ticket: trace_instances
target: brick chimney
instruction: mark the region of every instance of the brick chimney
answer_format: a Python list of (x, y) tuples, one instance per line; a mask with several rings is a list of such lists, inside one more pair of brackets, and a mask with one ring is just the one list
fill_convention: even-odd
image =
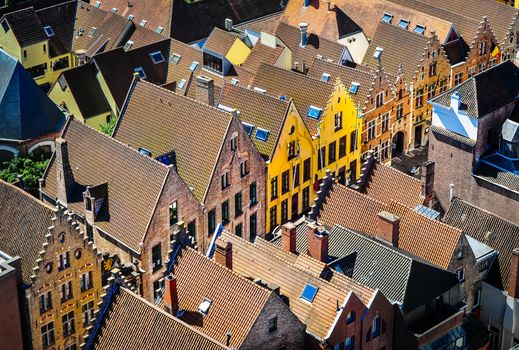
[(297, 251), (296, 244), (296, 240), (297, 236), (296, 227), (293, 223), (289, 222), (282, 226), (282, 242), (283, 250), (288, 251), (286, 252), (296, 253)]
[(425, 198), (424, 204), (428, 206), (432, 199), (434, 190), (434, 173), (435, 165), (434, 161), (428, 161), (423, 165), (421, 174), (423, 186), (423, 194)]
[(220, 237), (216, 240), (215, 255), (215, 261), (220, 264), (232, 270), (232, 243)]
[(56, 176), (57, 186), (57, 200), (66, 206), (68, 202), (67, 200), (70, 195), (74, 185), (74, 179), (72, 169), (69, 162), (67, 141), (62, 138), (57, 138), (55, 142), (56, 144), (55, 158), (57, 172)]
[(377, 231), (377, 236), (381, 239), (394, 246), (394, 247), (398, 247), (399, 234), (400, 226), (400, 217), (397, 216), (386, 211), (378, 212)]
[(307, 230), (307, 245), (308, 247), (307, 254), (314, 258), (323, 262), (326, 262), (328, 255), (328, 250), (329, 236), (324, 227), (318, 226), (314, 223), (309, 223)]
[(166, 304), (169, 308), (169, 310), (174, 316), (177, 312), (179, 307), (178, 293), (177, 284), (177, 278), (171, 275), (165, 276), (165, 287), (164, 300)]
[(210, 106), (214, 106), (214, 83), (213, 79), (203, 76), (198, 76), (196, 79), (196, 97), (197, 101), (201, 102)]
[(515, 248), (512, 253), (511, 260), (510, 272), (508, 286), (508, 294), (514, 298), (518, 297), (519, 291), (519, 249)]

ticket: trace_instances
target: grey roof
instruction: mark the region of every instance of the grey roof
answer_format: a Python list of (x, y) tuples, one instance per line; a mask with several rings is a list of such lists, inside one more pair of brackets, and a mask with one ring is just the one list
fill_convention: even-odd
[[(403, 311), (409, 311), (421, 305), (447, 291), (458, 283), (456, 276), (451, 272), (435, 267), (412, 255), (375, 239), (340, 226), (334, 226), (329, 232), (329, 256), (331, 261), (329, 266), (341, 272), (348, 274), (347, 270), (353, 268), (351, 278), (372, 288), (378, 288), (389, 300), (403, 304)], [(298, 225), (296, 245), (299, 252), (304, 254), (307, 250), (307, 222)], [(272, 242), (280, 247), (283, 241), (278, 238)]]
[(0, 49), (0, 138), (16, 140), (26, 140), (57, 131), (63, 126), (65, 120), (65, 116), (58, 107), (54, 104), (34, 81), (30, 75), (16, 59)]
[(457, 91), (461, 97), (461, 101), (466, 107), (467, 114), (473, 117), (478, 118), (485, 116), (495, 110), (516, 100), (519, 94), (519, 68), (509, 61), (500, 64), (474, 76), (461, 84), (430, 100), (430, 102), (449, 107), (451, 103), (451, 95)]

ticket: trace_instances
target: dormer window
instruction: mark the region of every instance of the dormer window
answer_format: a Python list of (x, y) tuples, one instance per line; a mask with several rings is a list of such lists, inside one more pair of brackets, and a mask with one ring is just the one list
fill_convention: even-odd
[(134, 43), (133, 41), (129, 40), (128, 40), (124, 46), (124, 48), (123, 46), (124, 51), (129, 51), (133, 45)]
[(140, 25), (141, 27), (145, 27), (147, 25), (148, 21), (144, 19), (142, 21), (141, 19)]
[(212, 300), (208, 299), (209, 298), (204, 298), (198, 309), (199, 313), (200, 313), (205, 316), (208, 314), (210, 306), (212, 305)]
[(409, 25), (410, 21), (405, 19), (401, 19), (399, 22), (398, 26), (403, 29), (407, 30)]
[(215, 56), (204, 51), (203, 56), (203, 63), (204, 67), (220, 74), (223, 74), (223, 59)]
[(384, 14), (381, 19), (384, 22), (390, 24), (392, 22), (393, 16), (393, 15), (388, 13), (384, 13)]
[(161, 63), (165, 61), (164, 57), (160, 51), (155, 51), (157, 52), (150, 53), (150, 57), (153, 63), (156, 64)]
[(425, 26), (418, 24), (417, 24), (414, 30), (415, 33), (423, 35), (425, 31)]
[(55, 35), (54, 31), (53, 30), (50, 26), (46, 26), (43, 28), (47, 36), (47, 37), (51, 37)]

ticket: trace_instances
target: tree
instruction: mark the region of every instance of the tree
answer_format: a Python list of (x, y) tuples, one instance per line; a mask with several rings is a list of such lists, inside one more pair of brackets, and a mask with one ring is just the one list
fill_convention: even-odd
[(108, 121), (105, 123), (100, 124), (100, 128), (103, 133), (109, 136), (111, 136), (115, 128), (117, 122), (117, 118), (110, 117)]
[(49, 161), (49, 159), (45, 159), (42, 155), (36, 156), (30, 155), (26, 157), (15, 157), (10, 161), (4, 162), (2, 171), (0, 169), (0, 179), (11, 183), (15, 181), (20, 174), (20, 180), (23, 181), (23, 185), (27, 191), (36, 196), (38, 194), (39, 186), (39, 179), (42, 178)]

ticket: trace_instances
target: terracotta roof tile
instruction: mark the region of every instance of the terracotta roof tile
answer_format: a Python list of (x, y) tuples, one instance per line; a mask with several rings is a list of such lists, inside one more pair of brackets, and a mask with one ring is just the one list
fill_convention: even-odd
[(161, 35), (150, 29), (141, 27), (140, 25), (136, 25), (134, 30), (129, 39), (134, 43), (130, 49), (132, 50), (148, 45), (163, 41), (165, 37)]
[(124, 288), (120, 288), (119, 292), (114, 295), (99, 331), (94, 341), (96, 349), (105, 350), (145, 350), (168, 349), (174, 350), (193, 349), (210, 350), (227, 349), (224, 345), (210, 338), (178, 319), (166, 313), (140, 297)]
[(176, 155), (177, 169), (180, 176), (188, 185), (193, 188), (193, 192), (200, 202), (204, 201), (206, 191), (212, 176), (212, 172), (219, 156), (220, 149), (232, 119), (232, 114), (202, 104), (155, 85), (145, 82), (138, 82), (128, 98), (126, 109), (120, 118), (118, 126), (114, 134), (115, 138), (137, 149), (143, 147), (152, 152), (152, 158), (174, 151)]
[[(183, 43), (174, 39), (171, 39), (170, 56), (170, 61), (168, 67), (168, 75), (167, 82), (176, 82), (177, 89), (177, 93), (195, 99), (196, 97), (196, 78), (201, 72), (203, 65), (203, 55), (202, 51), (192, 46)], [(183, 78), (186, 82), (184, 88), (180, 89), (178, 85)], [(189, 69), (193, 62), (199, 62), (193, 72)], [(181, 56), (176, 63), (175, 62), (177, 56)]]
[(281, 45), (274, 48), (263, 44), (259, 40), (251, 51), (245, 62), (241, 66), (249, 71), (253, 72), (257, 71), (261, 63), (265, 63), (269, 64), (274, 65), (284, 49)]
[(281, 17), (282, 17), (283, 13), (277, 13), (272, 15), (262, 17), (258, 19), (243, 23), (235, 26), (236, 29), (245, 30), (250, 30), (254, 31), (258, 33), (265, 32), (271, 34), (275, 34), (277, 26)]
[(225, 56), (229, 51), (234, 43), (239, 37), (237, 33), (222, 30), (217, 27), (215, 27), (205, 42), (203, 48), (211, 51)]
[[(62, 136), (67, 142), (70, 163), (76, 184), (68, 204), (69, 209), (78, 214), (84, 214), (83, 192), (88, 185), (108, 184), (108, 202), (102, 207), (95, 224), (103, 231), (120, 241), (136, 252), (140, 251), (139, 244), (142, 240), (147, 230), (147, 226), (163, 187), (163, 183), (171, 170), (166, 166), (151, 159), (78, 121), (72, 119), (65, 128)], [(52, 159), (44, 177), (45, 181), (42, 191), (52, 198), (56, 198), (57, 189), (55, 157)]]
[(54, 213), (54, 209), (50, 206), (45, 204), (22, 190), (12, 185), (0, 180), (0, 217), (0, 250), (1, 250), (12, 256), (20, 256), (22, 259), (21, 265), (22, 275), (22, 281), (27, 284), (31, 283), (30, 276), (34, 273), (33, 268), (37, 265), (36, 260), (40, 257), (39, 253), (42, 249), (48, 229), (52, 224), (51, 219)]
[[(179, 255), (174, 266), (173, 273), (177, 280), (179, 309), (185, 311), (181, 319), (196, 329), (218, 341), (226, 342), (226, 333), (230, 331), (232, 335), (230, 345), (239, 348), (244, 342), (270, 297), (274, 296), (272, 292), (209, 259), (190, 248), (185, 248)], [(200, 322), (200, 314), (197, 310), (205, 298), (212, 300), (207, 315), (203, 316), (203, 322)]]

